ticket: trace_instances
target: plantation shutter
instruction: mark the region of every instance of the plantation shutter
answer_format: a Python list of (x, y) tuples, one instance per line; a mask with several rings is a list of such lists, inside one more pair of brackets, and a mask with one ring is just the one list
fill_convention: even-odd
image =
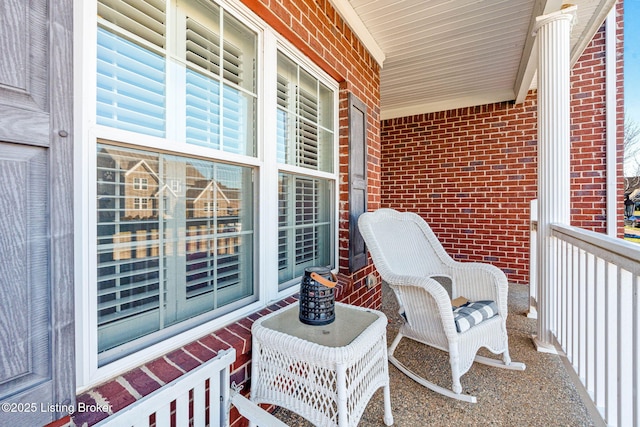
[(288, 114), (290, 98), (290, 88), (289, 81), (282, 75), (278, 74), (277, 79), (277, 105), (278, 107), (276, 111), (277, 115), (276, 123), (277, 129), (277, 136), (278, 140), (276, 149), (277, 151), (276, 155), (278, 163), (287, 163), (288, 159), (287, 153), (287, 149), (289, 133), (289, 114)]
[(367, 210), (367, 159), (366, 128), (367, 114), (366, 105), (352, 94), (350, 92), (349, 97), (349, 232), (349, 267), (351, 272), (357, 271), (368, 264), (367, 251), (364, 240), (357, 226), (358, 217)]
[(72, 41), (73, 1), (5, 0), (0, 3), (3, 36), (0, 40), (0, 184), (0, 314), (0, 404), (18, 404), (18, 412), (0, 411), (0, 426), (42, 426), (65, 416), (58, 406), (49, 410), (49, 404), (70, 405), (75, 404), (74, 289), (73, 255), (74, 251), (73, 218), (73, 92)]
[[(97, 123), (103, 125), (160, 137), (165, 137), (166, 110), (165, 57), (157, 52), (163, 52), (166, 46), (166, 13), (164, 0), (98, 0), (98, 17), (101, 25), (98, 29), (97, 58)], [(113, 32), (114, 27), (119, 28), (118, 33)]]
[(295, 223), (299, 225), (295, 233), (295, 263), (299, 272), (302, 267), (310, 266), (314, 264), (318, 257), (318, 249), (317, 232), (315, 226), (319, 217), (318, 213), (319, 205), (316, 180), (310, 178), (300, 177), (295, 177)]
[[(275, 82), (277, 98), (276, 119), (277, 137), (276, 156), (278, 163), (306, 168), (312, 176), (316, 171), (329, 172), (333, 171), (333, 134), (334, 92), (284, 54), (278, 51), (278, 74)], [(334, 191), (333, 183), (330, 179), (281, 172), (279, 176), (278, 257), (279, 281), (281, 286), (286, 286), (288, 281), (301, 275), (308, 266), (330, 266), (333, 252), (331, 228), (334, 224), (331, 211), (333, 207), (332, 195)]]
[(299, 87), (298, 102), (298, 115), (299, 119), (298, 128), (299, 137), (297, 143), (297, 163), (311, 169), (317, 170), (319, 165), (318, 120), (318, 102), (317, 95), (309, 92)]
[(306, 267), (315, 266), (328, 266), (331, 261), (331, 211), (332, 207), (329, 203), (331, 192), (329, 183), (325, 180), (316, 178), (300, 176), (285, 173), (281, 173), (279, 177), (279, 211), (278, 258), (279, 278), (281, 283), (301, 275)]
[[(186, 138), (188, 143), (200, 145), (238, 154), (254, 154), (250, 139), (253, 132), (248, 128), (246, 118), (253, 115), (253, 99), (251, 95), (240, 90), (241, 87), (251, 91), (255, 89), (253, 84), (254, 70), (246, 70), (252, 67), (251, 60), (247, 63), (245, 56), (253, 57), (253, 35), (233, 24), (229, 25), (229, 37), (235, 36), (243, 46), (239, 46), (223, 38), (212, 29), (190, 16), (186, 16), (186, 48), (185, 57), (189, 66), (186, 73)], [(231, 17), (227, 17), (227, 21), (232, 22)]]
[(220, 149), (220, 122), (221, 118), (220, 103), (220, 81), (211, 77), (220, 75), (220, 36), (190, 17), (186, 17), (186, 60), (192, 66), (187, 69), (186, 80), (186, 139), (188, 143), (206, 146), (216, 149)]

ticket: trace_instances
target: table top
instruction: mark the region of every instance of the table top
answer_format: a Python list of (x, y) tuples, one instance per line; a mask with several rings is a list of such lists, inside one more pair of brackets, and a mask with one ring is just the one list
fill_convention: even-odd
[(384, 315), (377, 311), (340, 303), (335, 303), (335, 321), (326, 325), (309, 325), (302, 323), (299, 319), (299, 311), (298, 304), (293, 304), (266, 317), (261, 322), (261, 326), (276, 331), (327, 347), (343, 347), (348, 345), (370, 326)]

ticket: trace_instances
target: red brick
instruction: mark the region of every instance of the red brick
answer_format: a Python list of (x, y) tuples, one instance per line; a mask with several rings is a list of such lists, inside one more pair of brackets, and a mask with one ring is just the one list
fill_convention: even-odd
[(207, 348), (198, 342), (194, 342), (185, 346), (184, 350), (188, 352), (201, 361), (207, 361), (216, 356), (217, 352)]
[(156, 380), (152, 378), (139, 368), (137, 368), (124, 374), (123, 377), (141, 396), (145, 396), (156, 390), (161, 386)]
[(225, 350), (230, 348), (231, 346), (217, 338), (215, 335), (211, 334), (201, 338), (199, 341), (201, 344), (214, 351), (218, 352), (221, 350)]
[(169, 383), (183, 374), (180, 370), (168, 363), (164, 358), (160, 358), (146, 364), (146, 367), (158, 378), (165, 383)]
[(182, 349), (178, 349), (166, 355), (166, 358), (172, 362), (186, 372), (191, 370), (200, 365), (200, 362), (186, 352)]
[[(91, 426), (104, 419), (110, 415), (106, 412), (97, 410), (95, 411), (91, 411), (77, 412), (71, 415), (72, 425), (77, 426)], [(87, 392), (76, 397), (77, 404), (82, 403), (86, 406), (96, 406), (97, 403)]]
[(227, 344), (236, 349), (236, 352), (240, 353), (244, 353), (247, 346), (246, 340), (241, 338), (234, 334), (228, 329), (222, 329), (215, 332), (216, 337), (220, 340)]
[(136, 398), (129, 393), (121, 384), (114, 380), (106, 383), (96, 389), (96, 390), (102, 397), (106, 399), (111, 406), (112, 411), (116, 412), (136, 401)]

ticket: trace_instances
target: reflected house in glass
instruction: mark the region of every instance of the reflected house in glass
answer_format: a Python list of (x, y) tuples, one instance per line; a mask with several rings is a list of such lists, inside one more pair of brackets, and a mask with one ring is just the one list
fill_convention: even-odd
[[(242, 182), (248, 181), (242, 168), (195, 159), (99, 144), (97, 165), (98, 183), (98, 325), (99, 347), (103, 353), (119, 345), (251, 294), (251, 272), (242, 265), (250, 265), (251, 245), (241, 243)], [(248, 208), (244, 215), (251, 215)]]

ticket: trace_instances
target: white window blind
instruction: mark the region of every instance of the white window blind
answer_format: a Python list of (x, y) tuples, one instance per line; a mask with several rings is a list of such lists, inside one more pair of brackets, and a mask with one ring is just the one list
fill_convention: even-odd
[(299, 115), (298, 128), (298, 142), (296, 146), (297, 164), (313, 169), (319, 169), (319, 147), (318, 128), (317, 124), (318, 120), (318, 102), (317, 97), (313, 94), (300, 88), (298, 96), (298, 111)]
[(315, 266), (330, 266), (333, 254), (332, 225), (332, 184), (330, 180), (300, 176), (284, 173), (280, 173), (279, 178), (278, 257), (279, 279), (281, 284), (300, 276), (306, 267)]
[(233, 153), (255, 155), (255, 100), (256, 96), (255, 67), (256, 35), (228, 16), (221, 28), (219, 24), (219, 15), (214, 14), (214, 19), (207, 20), (208, 25), (191, 16), (185, 17), (185, 57), (189, 67), (186, 74), (186, 136), (187, 142)]
[[(128, 1), (102, 0), (98, 2), (99, 21), (103, 25), (98, 28), (97, 59), (97, 123), (103, 125), (150, 135), (164, 137), (166, 126), (165, 59), (160, 53), (165, 46), (166, 40), (166, 14), (164, 8), (164, 2), (144, 0)], [(117, 33), (112, 31), (111, 28), (118, 28)]]
[(333, 172), (333, 149), (334, 145), (332, 124), (333, 106), (333, 94), (315, 78), (308, 73), (283, 54), (279, 53), (278, 58), (277, 95), (277, 157), (279, 162), (327, 172)]
[(120, 28), (125, 32), (140, 39), (150, 43), (160, 48), (164, 48), (166, 41), (166, 6), (164, 0), (99, 0), (97, 5), (99, 18)]
[(333, 240), (331, 231), (336, 223), (332, 217), (334, 180), (313, 176), (319, 172), (333, 172), (334, 135), (333, 128), (334, 93), (298, 64), (279, 51), (276, 84), (277, 91), (276, 122), (277, 135), (276, 156), (278, 163), (302, 167), (308, 170), (308, 175), (281, 172), (279, 176), (279, 208), (278, 263), (280, 288), (288, 286), (294, 278), (301, 276), (307, 266), (332, 266), (333, 254)]
[(278, 163), (289, 163), (289, 158), (287, 148), (289, 145), (287, 141), (290, 135), (289, 108), (290, 110), (289, 102), (291, 98), (290, 91), (290, 86), (287, 79), (279, 73), (277, 76), (277, 105), (276, 118), (277, 140), (276, 155)]

